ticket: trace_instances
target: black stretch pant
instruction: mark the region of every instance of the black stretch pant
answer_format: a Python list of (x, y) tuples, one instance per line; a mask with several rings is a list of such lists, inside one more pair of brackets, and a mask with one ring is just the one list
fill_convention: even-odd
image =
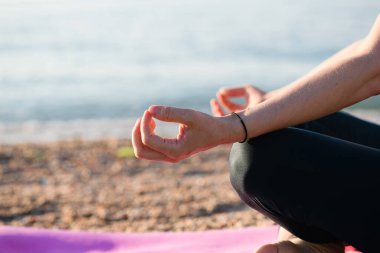
[(253, 208), (269, 217), (295, 235), (309, 242), (320, 243), (330, 242), (338, 240), (349, 244), (366, 253), (380, 252), (380, 126), (354, 117), (346, 113), (339, 112), (311, 122), (273, 132), (251, 139), (245, 143), (233, 145), (230, 157), (230, 169), (231, 183), (243, 201)]

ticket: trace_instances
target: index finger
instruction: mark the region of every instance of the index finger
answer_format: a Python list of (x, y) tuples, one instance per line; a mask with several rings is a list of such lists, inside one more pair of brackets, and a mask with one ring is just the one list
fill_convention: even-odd
[(227, 109), (231, 111), (235, 111), (244, 110), (246, 108), (247, 98), (245, 100), (245, 104), (243, 105), (238, 104), (231, 101), (226, 95), (222, 94), (218, 94), (217, 96), (219, 100)]
[(233, 97), (238, 97), (245, 96), (247, 93), (247, 91), (245, 87), (235, 87), (231, 88), (221, 88), (218, 92), (218, 94)]

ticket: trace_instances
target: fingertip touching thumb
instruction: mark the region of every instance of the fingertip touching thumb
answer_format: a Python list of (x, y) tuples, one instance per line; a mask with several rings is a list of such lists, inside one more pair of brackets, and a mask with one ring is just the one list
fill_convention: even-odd
[(148, 111), (150, 112), (153, 117), (163, 121), (172, 122), (176, 122), (185, 123), (188, 121), (189, 117), (187, 110), (174, 107), (164, 106), (154, 105), (149, 107)]
[(160, 115), (162, 110), (162, 107), (164, 106), (155, 105), (153, 105), (149, 107), (148, 110), (151, 114), (153, 116)]

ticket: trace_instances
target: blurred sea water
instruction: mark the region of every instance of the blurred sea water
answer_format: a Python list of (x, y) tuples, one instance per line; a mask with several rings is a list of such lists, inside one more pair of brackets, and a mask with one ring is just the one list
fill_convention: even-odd
[[(246, 83), (252, 83), (266, 90), (277, 88), (294, 81), (340, 49), (366, 35), (380, 10), (380, 1), (337, 0), (333, 1), (291, 0), (276, 1), (242, 0), (115, 0), (111, 1), (89, 0), (1, 0), (0, 5), (0, 143), (30, 142), (77, 138), (129, 137), (134, 120), (151, 104), (163, 104), (196, 109), (209, 113), (209, 100), (221, 86), (234, 86)], [(359, 115), (380, 122), (380, 98), (373, 98), (352, 108)]]

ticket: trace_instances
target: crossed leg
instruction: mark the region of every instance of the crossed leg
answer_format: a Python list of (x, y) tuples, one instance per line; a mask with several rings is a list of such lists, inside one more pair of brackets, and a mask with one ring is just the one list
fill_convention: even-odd
[[(380, 126), (353, 117), (344, 113), (338, 113), (291, 128), (278, 131), (255, 138), (244, 144), (235, 144), (231, 152), (231, 182), (240, 196), (247, 204), (268, 216), (281, 225), (287, 228), (291, 233), (281, 229), (278, 243), (261, 246), (256, 253), (339, 253), (344, 252), (343, 240), (369, 252), (375, 249), (375, 237), (380, 235), (372, 228), (380, 225), (368, 217), (375, 217), (379, 211), (373, 201), (377, 183), (378, 167), (380, 163)], [(356, 204), (347, 214), (345, 206), (354, 199)], [(359, 190), (349, 184), (345, 184), (346, 181), (365, 183), (359, 186)], [(357, 219), (354, 214), (360, 214)], [(356, 220), (349, 220), (354, 216)], [(349, 231), (351, 225), (353, 230)]]

